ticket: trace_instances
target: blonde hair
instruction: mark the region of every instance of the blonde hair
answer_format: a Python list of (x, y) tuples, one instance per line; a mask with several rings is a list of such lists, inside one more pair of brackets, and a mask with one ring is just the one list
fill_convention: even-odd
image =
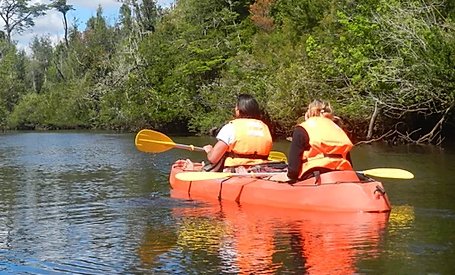
[(305, 114), (305, 119), (307, 119), (311, 117), (322, 116), (330, 119), (334, 119), (332, 107), (331, 107), (330, 103), (319, 100), (315, 100), (309, 104), (307, 112)]

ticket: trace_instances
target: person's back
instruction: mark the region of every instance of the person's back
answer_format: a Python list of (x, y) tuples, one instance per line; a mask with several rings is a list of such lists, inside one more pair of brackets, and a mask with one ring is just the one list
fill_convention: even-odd
[(238, 118), (230, 122), (233, 124), (234, 132), (234, 139), (233, 143), (229, 145), (224, 166), (227, 167), (233, 167), (241, 165), (253, 165), (262, 163), (267, 160), (272, 146), (272, 138), (269, 130), (266, 124), (257, 119), (247, 118)]
[(306, 172), (316, 168), (324, 168), (330, 170), (352, 170), (351, 164), (347, 159), (347, 155), (353, 146), (346, 134), (341, 128), (330, 119), (323, 117), (311, 117), (300, 125), (307, 131), (309, 138), (309, 143), (310, 149), (304, 152), (303, 161), (304, 161), (300, 177), (302, 177)]
[(248, 166), (266, 162), (272, 147), (272, 138), (269, 129), (265, 123), (261, 121), (261, 112), (258, 103), (251, 95), (243, 94), (238, 96), (235, 108), (235, 119), (224, 126), (217, 135), (218, 142), (213, 147), (210, 145), (203, 146), (207, 153), (207, 157), (210, 162), (214, 164), (222, 162), (223, 165), (214, 165), (217, 167), (227, 167)]
[(315, 171), (322, 173), (334, 170), (353, 170), (349, 158), (349, 152), (354, 146), (346, 134), (337, 124), (333, 122), (333, 116), (330, 104), (315, 99), (309, 106), (305, 116), (305, 121), (299, 124), (294, 131), (289, 157), (288, 177), (292, 180), (303, 179), (312, 176)]

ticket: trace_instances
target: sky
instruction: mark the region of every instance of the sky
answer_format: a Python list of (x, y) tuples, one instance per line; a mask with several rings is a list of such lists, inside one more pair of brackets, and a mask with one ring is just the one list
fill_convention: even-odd
[[(71, 26), (76, 21), (80, 31), (85, 29), (85, 24), (89, 18), (96, 15), (96, 10), (100, 4), (103, 9), (103, 13), (109, 24), (114, 24), (118, 18), (118, 13), (121, 3), (119, 0), (67, 0), (67, 4), (73, 6), (74, 10), (72, 10), (67, 13), (68, 25)], [(28, 51), (28, 46), (33, 37), (46, 35), (55, 43), (58, 41), (63, 40), (64, 31), (63, 26), (63, 18), (61, 13), (55, 10), (49, 10), (46, 15), (35, 19), (35, 26), (21, 34), (14, 33), (12, 39), (17, 42), (17, 47)], [(163, 7), (169, 7), (174, 0), (158, 0), (157, 4)], [(48, 0), (33, 0), (30, 2), (34, 3), (39, 2), (48, 4), (53, 1)], [(0, 28), (3, 29), (4, 24), (0, 21)]]

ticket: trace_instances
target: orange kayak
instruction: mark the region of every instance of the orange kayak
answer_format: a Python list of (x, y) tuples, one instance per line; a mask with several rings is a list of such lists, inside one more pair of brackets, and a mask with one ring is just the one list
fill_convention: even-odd
[(250, 204), (303, 210), (320, 211), (359, 212), (389, 212), (391, 208), (389, 200), (382, 183), (370, 178), (360, 179), (355, 171), (335, 171), (321, 174), (319, 180), (312, 178), (292, 184), (276, 182), (265, 178), (245, 177), (229, 177), (217, 179), (189, 181), (181, 180), (175, 177), (178, 173), (196, 171), (200, 171), (201, 164), (195, 163), (194, 170), (186, 170), (181, 162), (177, 161), (172, 167), (170, 177), (171, 192), (176, 193), (180, 196), (186, 196), (191, 199), (216, 199), (228, 201), (234, 201), (240, 204)]

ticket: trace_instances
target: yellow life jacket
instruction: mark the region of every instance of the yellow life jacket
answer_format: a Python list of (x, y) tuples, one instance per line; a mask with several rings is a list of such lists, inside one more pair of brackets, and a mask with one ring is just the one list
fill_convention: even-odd
[(266, 162), (272, 147), (272, 138), (268, 126), (260, 120), (241, 118), (230, 121), (233, 125), (235, 136), (235, 141), (229, 145), (227, 152), (227, 156), (224, 163), (224, 166), (229, 167), (243, 165), (253, 165)]
[(348, 152), (352, 149), (353, 145), (346, 133), (336, 124), (330, 119), (323, 117), (312, 117), (300, 124), (307, 132), (309, 136), (310, 149), (303, 154), (303, 162), (299, 178), (307, 171), (313, 168), (318, 167), (327, 168), (333, 170), (351, 170), (353, 169), (350, 163), (346, 158)]

